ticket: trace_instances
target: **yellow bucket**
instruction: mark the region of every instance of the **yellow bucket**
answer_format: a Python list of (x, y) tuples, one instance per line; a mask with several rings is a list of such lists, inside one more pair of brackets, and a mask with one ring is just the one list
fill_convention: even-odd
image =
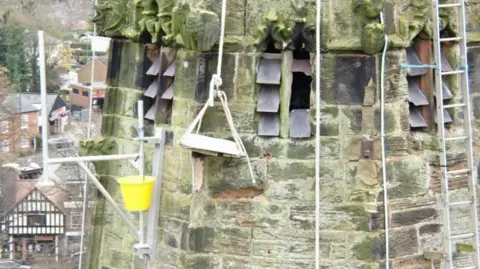
[(148, 210), (150, 206), (153, 189), (156, 178), (151, 176), (140, 176), (131, 176), (123, 177), (118, 179), (118, 183), (120, 184), (121, 192), (123, 197), (125, 209), (128, 211), (143, 211)]

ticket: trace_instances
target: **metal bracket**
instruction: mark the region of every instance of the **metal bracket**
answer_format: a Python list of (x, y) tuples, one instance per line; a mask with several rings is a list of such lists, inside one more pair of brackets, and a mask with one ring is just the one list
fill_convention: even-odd
[(151, 247), (147, 244), (135, 244), (133, 247), (133, 253), (140, 258), (151, 257), (152, 251)]

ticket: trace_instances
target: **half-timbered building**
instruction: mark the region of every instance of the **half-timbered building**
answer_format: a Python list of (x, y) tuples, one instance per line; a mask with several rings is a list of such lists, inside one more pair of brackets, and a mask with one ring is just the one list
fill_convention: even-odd
[(67, 194), (60, 186), (56, 185), (45, 187), (38, 186), (38, 179), (24, 178), (16, 173), (9, 173), (5, 170), (2, 171), (2, 183), (3, 199), (0, 199), (0, 231), (3, 235), (5, 240), (2, 249), (2, 257), (14, 260), (24, 260), (57, 263), (63, 254), (64, 244), (63, 240), (66, 232), (67, 220), (64, 207), (64, 201)]

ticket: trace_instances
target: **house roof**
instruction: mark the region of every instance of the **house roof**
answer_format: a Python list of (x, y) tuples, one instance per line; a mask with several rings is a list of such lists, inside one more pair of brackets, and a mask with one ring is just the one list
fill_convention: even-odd
[[(39, 93), (22, 93), (22, 99), (27, 100), (35, 107), (39, 107), (40, 110), (41, 106), (41, 94)], [(47, 94), (47, 111), (50, 113), (54, 107), (55, 103), (59, 101), (56, 100), (59, 99), (57, 94)]]
[[(5, 214), (11, 211), (33, 191), (36, 189), (41, 193), (61, 211), (63, 212), (64, 210), (63, 202), (68, 195), (68, 192), (56, 184), (52, 186), (39, 186), (39, 179), (31, 180), (19, 180), (20, 169), (14, 165), (6, 166), (2, 167), (1, 179), (0, 214)], [(50, 178), (55, 182), (59, 182), (58, 178), (54, 177)]]
[(12, 113), (25, 113), (38, 111), (41, 109), (37, 107), (36, 107), (22, 94), (16, 93), (18, 94), (10, 94), (6, 95), (3, 101), (3, 105)]

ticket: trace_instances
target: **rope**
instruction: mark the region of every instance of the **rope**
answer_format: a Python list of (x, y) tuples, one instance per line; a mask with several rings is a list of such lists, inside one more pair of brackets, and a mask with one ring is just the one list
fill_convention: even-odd
[(321, 96), (320, 92), (321, 86), (320, 80), (321, 50), (321, 31), (320, 27), (321, 17), (321, 0), (316, 0), (316, 51), (315, 58), (316, 72), (315, 76), (316, 110), (316, 135), (315, 158), (315, 178), (316, 182), (315, 187), (316, 196), (315, 203), (315, 268), (320, 269), (320, 152), (321, 148), (320, 137), (320, 126), (321, 108), (320, 110), (321, 102)]
[[(203, 117), (208, 107), (213, 107), (215, 96), (217, 96), (221, 102), (223, 108), (225, 112), (228, 124), (232, 133), (233, 139), (237, 145), (239, 151), (245, 154), (251, 178), (254, 185), (256, 182), (251, 164), (250, 159), (241, 139), (235, 128), (230, 110), (228, 106), (228, 101), (225, 92), (219, 89), (223, 82), (221, 77), (221, 73), (223, 58), (226, 12), (226, 0), (222, 0), (221, 17), (221, 28), (219, 42), (217, 69), (216, 74), (213, 74), (210, 83), (208, 100), (187, 129), (184, 136), (179, 140), (181, 141), (185, 135), (191, 133), (197, 125), (196, 132), (198, 135)], [(192, 193), (194, 189), (193, 185), (194, 183), (194, 170), (193, 157), (191, 157), (192, 173)]]
[[(426, 68), (439, 69), (437, 65), (424, 64), (418, 65), (402, 64), (400, 65), (401, 69), (416, 68)], [(469, 69), (469, 67), (467, 66), (459, 66), (454, 70), (457, 71), (463, 70), (468, 71)]]

